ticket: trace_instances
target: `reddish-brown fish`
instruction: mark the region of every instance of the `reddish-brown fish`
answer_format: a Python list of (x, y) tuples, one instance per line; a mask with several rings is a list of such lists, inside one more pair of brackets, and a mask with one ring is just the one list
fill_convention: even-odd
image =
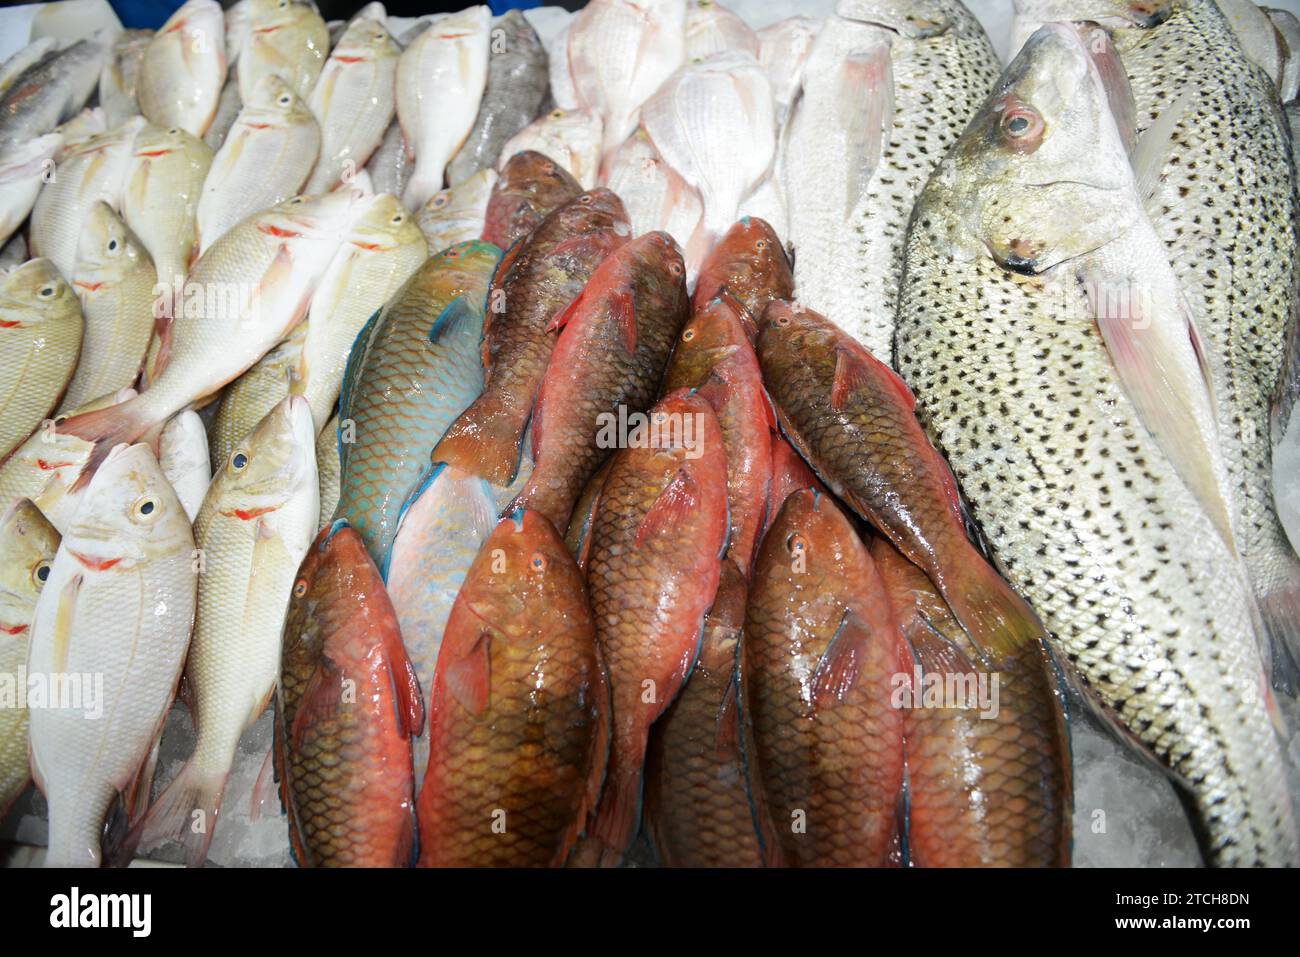
[(532, 427), (534, 469), (515, 505), (539, 510), (563, 533), (586, 483), (617, 446), (617, 423), (643, 413), (653, 402), (674, 342), (689, 313), (684, 261), (675, 241), (665, 232), (650, 232), (620, 247), (595, 270), (581, 295), (551, 325), (561, 331), (538, 396)]
[(1045, 631), (1035, 614), (982, 556), (967, 537), (955, 480), (944, 458), (932, 447), (914, 413), (914, 398), (902, 379), (822, 315), (787, 302), (774, 302), (766, 308), (757, 345), (760, 364), (783, 431), (832, 492), (889, 537), (905, 556), (925, 570), (970, 636), (988, 657), (1016, 656), (1026, 643), (1037, 643)]
[[(672, 867), (759, 867), (765, 863), (765, 850), (750, 797), (740, 744), (750, 719), (739, 711), (735, 671), (745, 615), (746, 583), (735, 563), (724, 561), (716, 599), (705, 620), (699, 658), (684, 688), (666, 713), (652, 726), (646, 766), (645, 819), (661, 864)], [(766, 842), (775, 843), (764, 807), (760, 808)]]
[(295, 858), (301, 867), (408, 867), (413, 858), (414, 830), (411, 735), (421, 731), (423, 716), (418, 681), (401, 642), (398, 623), (379, 574), (357, 532), (340, 519), (321, 531), (303, 562), (294, 585), (284, 632), (281, 681), (276, 694), (276, 765)]
[(609, 740), (608, 694), (583, 577), (553, 526), (537, 512), (519, 509), (500, 522), (484, 544), (467, 575), (448, 620), (438, 660), (431, 699), (429, 764), (418, 801), (421, 866), (562, 866), (595, 805), (604, 772)]
[(1030, 643), (995, 671), (981, 665), (977, 652), (924, 572), (903, 557), (885, 538), (873, 542), (871, 552), (915, 659), (903, 667), (908, 681), (895, 689), (896, 702), (902, 709), (908, 767), (910, 864), (923, 867), (1069, 866), (1072, 814), (1068, 737), (1055, 672), (1041, 643)]
[(761, 372), (743, 324), (744, 308), (726, 292), (697, 308), (679, 338), (664, 380), (664, 394), (680, 388), (695, 389), (712, 404), (721, 426), (728, 464), (728, 497), (730, 520), (728, 556), (748, 579), (767, 510), (772, 465), (771, 430), (774, 423), (764, 391)]
[(697, 656), (704, 617), (715, 597), (727, 533), (726, 462), (720, 427), (709, 403), (699, 396), (676, 392), (659, 402), (649, 413), (656, 430), (633, 437), (614, 457), (592, 524), (588, 579), (598, 638), (610, 674), (613, 734), (608, 774), (591, 833), (605, 865), (617, 865), (635, 835), (639, 817), (643, 766), (649, 728), (677, 695)]
[(569, 172), (548, 157), (536, 151), (527, 150), (517, 153), (509, 159), (492, 190), (486, 209), (482, 238), (505, 250), (528, 234), (548, 215), (580, 194), (583, 189)]
[(828, 495), (822, 484), (796, 450), (777, 430), (771, 436), (772, 460), (772, 477), (767, 514), (763, 530), (764, 534), (775, 519), (786, 499), (791, 493), (799, 489), (811, 488)]
[(902, 641), (884, 585), (850, 521), (829, 498), (809, 489), (792, 492), (762, 543), (751, 586), (742, 647), (742, 708), (752, 715), (754, 747), (750, 764), (751, 786), (765, 795), (785, 866), (884, 866), (890, 863), (897, 836), (897, 812), (903, 777), (902, 715), (890, 702), (891, 681), (900, 670)]
[(623, 204), (611, 191), (599, 188), (582, 194), (550, 215), (501, 261), (489, 295), (489, 319), (484, 332), (485, 386), (482, 394), (451, 426), (433, 451), (432, 462), (442, 462), (504, 487), (510, 484), (518, 467), (522, 437), (557, 338), (552, 320), (579, 295), (598, 265), (629, 238), (630, 228)]
[(565, 544), (585, 575), (589, 555), (590, 537), (590, 530), (601, 491), (613, 459), (611, 455), (597, 470), (584, 488), (573, 509), (565, 536)]
[(756, 332), (756, 325), (770, 301), (792, 298), (794, 286), (792, 268), (779, 239), (771, 226), (764, 220), (754, 217), (744, 217), (734, 224), (720, 239), (702, 263), (693, 298), (694, 305), (697, 310), (726, 290), (740, 302), (747, 312), (746, 327), (752, 341)]

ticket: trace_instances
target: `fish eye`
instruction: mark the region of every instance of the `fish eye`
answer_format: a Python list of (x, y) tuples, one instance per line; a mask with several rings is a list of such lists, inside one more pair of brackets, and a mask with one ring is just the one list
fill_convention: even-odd
[(1030, 106), (1018, 104), (1005, 110), (1000, 120), (1000, 127), (1004, 136), (1016, 146), (1022, 148), (1035, 148), (1044, 130), (1044, 123), (1040, 114)]
[(50, 562), (42, 560), (33, 568), (32, 573), (33, 582), (38, 589), (48, 580), (51, 568)]
[(109, 252), (116, 252), (119, 245), (118, 240), (114, 238), (109, 241), (107, 248)]
[(551, 175), (556, 173), (557, 169), (553, 162), (547, 162), (542, 168), (542, 172), (547, 175)]
[(787, 314), (782, 314), (776, 320), (776, 325), (783, 327), (790, 325), (791, 317)]
[(683, 332), (682, 339), (685, 342), (691, 342), (696, 336), (696, 332), (694, 328), (689, 328)]
[(803, 536), (798, 533), (793, 533), (787, 540), (787, 546), (789, 551), (793, 554), (799, 554), (805, 551), (807, 547), (807, 543)]
[(546, 557), (541, 552), (536, 552), (531, 556), (529, 564), (534, 571), (540, 572), (545, 571), (549, 563)]
[(39, 297), (47, 299), (53, 297), (56, 288), (52, 285), (48, 285), (41, 288), (38, 292)]
[(58, 416), (53, 420), (56, 427), (62, 424), (67, 421), (68, 415), (64, 414)]
[(682, 274), (683, 268), (681, 264), (677, 262), (671, 263), (669, 268), (671, 273), (678, 276)]
[(755, 244), (755, 249), (760, 252), (766, 249), (768, 244), (766, 239), (758, 239)]
[(230, 461), (231, 467), (234, 471), (241, 471), (245, 469), (248, 463), (248, 455), (242, 451), (236, 451), (232, 453)]
[(293, 589), (293, 595), (298, 598), (302, 598), (307, 593), (307, 584), (305, 579), (298, 579), (295, 583)]
[(152, 521), (159, 513), (158, 502), (151, 496), (146, 495), (137, 500), (133, 505), (131, 511), (131, 515), (134, 520), (143, 522)]
[(282, 106), (286, 106), (290, 104), (292, 98), (287, 94), (282, 94), (278, 99), (278, 103)]
[(589, 205), (592, 201), (592, 196), (589, 194), (584, 194), (579, 197), (577, 201), (585, 205)]
[(167, 131), (168, 135), (178, 135), (180, 131), (178, 127), (172, 127)]
[(562, 118), (565, 114), (564, 110), (560, 109), (555, 109), (550, 113), (550, 118), (555, 119)]
[(445, 194), (439, 194), (434, 197), (431, 204), (435, 209), (439, 209), (447, 204), (447, 198)]

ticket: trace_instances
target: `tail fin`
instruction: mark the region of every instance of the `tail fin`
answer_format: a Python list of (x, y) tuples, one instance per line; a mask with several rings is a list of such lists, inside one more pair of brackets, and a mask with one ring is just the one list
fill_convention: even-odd
[(434, 449), (431, 458), (432, 463), (442, 463), (480, 477), (498, 486), (509, 486), (517, 472), (522, 448), (522, 435), (527, 421), (517, 421), (495, 393), (484, 393), (453, 423)]
[(140, 851), (147, 851), (167, 841), (176, 841), (184, 847), (186, 866), (199, 867), (205, 861), (211, 841), (228, 775), (207, 774), (192, 760), (187, 763), (150, 808), (138, 829), (139, 835), (135, 842)]
[(636, 835), (640, 815), (643, 779), (642, 769), (646, 746), (646, 733), (643, 729), (634, 760), (629, 761), (627, 752), (616, 743), (612, 746), (603, 792), (590, 829), (590, 835), (601, 845), (600, 867), (616, 867), (620, 865), (626, 852)]
[(75, 436), (93, 444), (93, 448), (87, 461), (73, 486), (71, 491), (79, 491), (87, 485), (99, 466), (116, 445), (133, 442), (153, 426), (155, 422), (141, 411), (137, 397), (118, 404), (73, 416), (57, 427), (59, 432)]
[(972, 545), (959, 573), (936, 584), (957, 619), (992, 667), (1000, 659), (1017, 656), (1028, 643), (1037, 642), (1045, 636), (1046, 630), (1034, 611), (978, 553)]

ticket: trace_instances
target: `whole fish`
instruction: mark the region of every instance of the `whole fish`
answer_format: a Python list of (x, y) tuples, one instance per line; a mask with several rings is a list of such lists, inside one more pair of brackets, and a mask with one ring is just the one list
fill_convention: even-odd
[(201, 195), (214, 160), (213, 150), (200, 139), (178, 127), (167, 129), (147, 125), (136, 137), (121, 203), (122, 217), (148, 251), (156, 267), (159, 283), (180, 287), (197, 246), (197, 221)]
[(680, 334), (662, 384), (663, 393), (689, 388), (709, 401), (719, 420), (727, 460), (729, 532), (727, 555), (748, 581), (768, 508), (772, 464), (771, 413), (763, 387), (762, 374), (742, 320), (743, 308), (726, 294), (697, 309)]
[(184, 297), (178, 298), (169, 332), (169, 361), (147, 391), (118, 405), (69, 418), (62, 429), (96, 445), (79, 480), (81, 488), (112, 445), (143, 435), (192, 402), (210, 396), (254, 365), (276, 343), (283, 340), (305, 314), (309, 299), (356, 215), (359, 198), (347, 190), (316, 197), (297, 197), (248, 218), (227, 233), (198, 260), (187, 279)]
[(1042, 626), (1035, 614), (980, 555), (965, 530), (956, 482), (942, 456), (932, 447), (915, 415), (912, 393), (892, 371), (825, 318), (806, 308), (776, 301), (767, 307), (756, 346), (764, 380), (784, 433), (834, 494), (881, 531), (912, 561), (923, 567), (972, 639), (993, 662), (1041, 636)]
[(777, 430), (771, 436), (772, 463), (769, 502), (763, 530), (764, 535), (771, 526), (788, 496), (799, 489), (812, 489), (826, 496), (830, 495), (797, 451)]
[(753, 749), (748, 759), (752, 787), (765, 793), (783, 864), (794, 867), (860, 867), (888, 865), (898, 836), (897, 809), (903, 782), (903, 720), (890, 698), (893, 676), (899, 673), (903, 643), (884, 583), (850, 521), (830, 499), (807, 489), (792, 492), (762, 543), (747, 604), (740, 664), (742, 709), (753, 716)]
[[(305, 401), (292, 397), (278, 404), (241, 442), (210, 485), (194, 524), (195, 544), (203, 558), (198, 581), (195, 627), (185, 671), (196, 734), (194, 750), (182, 768), (152, 804), (139, 826), (139, 850), (146, 851), (168, 840), (181, 842), (188, 866), (202, 865), (220, 816), (222, 799), (241, 733), (261, 716), (272, 696), (281, 660), (281, 634), (295, 576), (313, 538), (318, 509), (314, 427)], [(197, 818), (208, 826), (196, 831), (191, 825)]]
[(204, 142), (214, 150), (219, 150), (243, 107), (237, 80), (233, 75), (228, 78), (223, 86), (213, 119), (203, 136)]
[(715, 0), (688, 0), (685, 27), (685, 60), (706, 59), (717, 53), (728, 51), (742, 51), (758, 59), (760, 52), (760, 41), (758, 35), (737, 15)]
[(127, 794), (158, 739), (176, 691), (189, 642), (195, 604), (194, 541), (189, 521), (147, 445), (116, 446), (102, 463), (64, 535), (35, 611), (28, 664), (30, 673), (96, 676), (91, 690), (84, 690), (80, 700), (61, 699), (55, 707), (33, 707), (29, 716), (32, 774), (49, 805), (49, 834), (46, 866), (97, 866), (101, 858), (100, 837), (105, 816), (116, 794)]
[(746, 325), (751, 342), (756, 335), (758, 322), (770, 302), (792, 298), (794, 285), (791, 266), (777, 234), (767, 222), (757, 217), (745, 217), (730, 227), (709, 253), (701, 265), (693, 299), (694, 306), (697, 310), (725, 292), (747, 310)]
[(432, 462), (443, 462), (486, 479), (499, 486), (508, 485), (516, 472), (520, 456), (521, 440), (556, 341), (552, 323), (561, 310), (577, 297), (600, 262), (628, 239), (630, 229), (620, 200), (606, 189), (584, 193), (551, 213), (526, 239), (514, 247), (493, 281), (493, 310), (500, 299), (502, 314), (489, 320), (482, 344), (486, 370), (483, 392), (448, 429), (433, 451)]
[(509, 139), (501, 150), (499, 165), (520, 152), (531, 151), (542, 154), (553, 160), (570, 173), (583, 189), (591, 189), (596, 185), (599, 171), (602, 134), (601, 116), (594, 111), (583, 109), (566, 111), (556, 108), (531, 123)]
[[(38, 598), (49, 576), (60, 540), (60, 535), (30, 501), (21, 499), (5, 510), (0, 520), (0, 669), (7, 675), (18, 675), (27, 664), (29, 633)], [(4, 815), (25, 789), (30, 779), (28, 752), (28, 708), (9, 705), (0, 709), (0, 817)]]
[(449, 617), (432, 692), (429, 767), (417, 802), (421, 866), (563, 866), (595, 805), (605, 771), (609, 739), (609, 697), (584, 580), (556, 531), (542, 515), (519, 509), (496, 525), (470, 569)]
[(533, 445), (534, 471), (515, 504), (542, 513), (558, 531), (566, 531), (570, 513), (590, 478), (617, 445), (617, 420), (646, 412), (654, 400), (677, 335), (688, 318), (688, 295), (680, 249), (668, 234), (654, 231), (620, 246), (595, 269), (581, 295), (551, 323), (560, 330), (533, 412)]
[(85, 322), (77, 367), (59, 406), (59, 412), (69, 412), (90, 401), (132, 385), (137, 378), (154, 327), (153, 308), (156, 277), (154, 263), (140, 241), (105, 202), (97, 201), (91, 206), (80, 241), (77, 263), (73, 273), (73, 287), (79, 299)]
[(43, 420), (54, 410), (72, 377), (82, 343), (84, 321), (76, 295), (49, 259), (34, 259), (0, 278), (0, 460), (4, 459), (42, 425)]
[(583, 188), (562, 164), (539, 152), (526, 150), (512, 154), (505, 163), (488, 200), (485, 212), (482, 233), (483, 239), (505, 250), (527, 235), (552, 212), (578, 196)]
[(29, 239), (32, 255), (49, 258), (64, 277), (73, 276), (78, 246), (91, 205), (100, 199), (119, 210), (131, 164), (135, 137), (146, 125), (144, 118), (136, 117), (114, 130), (93, 136), (65, 151), (54, 176), (44, 185), (33, 206), (29, 231)]
[(299, 0), (247, 0), (248, 31), (246, 40), (239, 51), (238, 76), (240, 97), (246, 103), (251, 101), (266, 75), (275, 75), (285, 82), (298, 98), (307, 98), (322, 71), (329, 49), (328, 31), (314, 4)]
[(0, 153), (0, 244), (7, 242), (21, 226), (31, 212), (43, 185), (51, 179), (55, 170), (55, 157), (65, 141), (59, 133), (50, 133), (32, 140), (5, 148)]
[[(736, 667), (745, 619), (746, 583), (734, 563), (723, 564), (717, 596), (704, 622), (699, 656), (685, 686), (668, 710), (651, 728), (646, 764), (645, 817), (660, 862), (667, 867), (759, 867), (765, 863), (765, 847), (754, 819), (741, 746), (742, 735), (750, 736), (749, 717), (739, 712)], [(764, 812), (761, 822), (764, 837), (771, 840), (771, 825)]]
[(418, 685), (402, 645), (397, 620), (378, 573), (357, 533), (340, 519), (322, 531), (313, 542), (294, 582), (284, 634), (280, 683), (276, 687), (275, 763), (282, 801), (289, 817), (290, 846), (300, 867), (399, 867), (411, 864), (415, 838), (410, 738), (423, 724)]
[(380, 143), (395, 114), (395, 78), (400, 49), (381, 21), (363, 18), (354, 20), (330, 55), (307, 101), (321, 131), (320, 157), (305, 185), (304, 192), (315, 193), (331, 189), (341, 182), (346, 182), (363, 168)]
[(676, 697), (697, 659), (705, 615), (715, 597), (727, 534), (726, 458), (716, 417), (705, 398), (675, 392), (653, 407), (649, 421), (661, 414), (658, 438), (629, 443), (613, 459), (592, 525), (587, 574), (599, 645), (610, 675), (613, 727), (610, 762), (600, 803), (588, 833), (602, 866), (617, 866), (635, 835), (640, 813), (642, 770), (650, 727)]
[(137, 88), (140, 70), (145, 52), (154, 35), (153, 30), (141, 29), (128, 29), (122, 31), (114, 40), (109, 50), (98, 80), (98, 99), (105, 112), (107, 125), (111, 128), (120, 124), (140, 112), (137, 101)]
[(805, 67), (813, 43), (822, 25), (821, 19), (805, 16), (793, 16), (764, 27), (757, 31), (759, 42), (758, 59), (766, 71), (772, 88), (777, 127), (783, 127), (793, 104), (803, 84)]
[[(1069, 866), (1072, 830), (1069, 740), (1054, 669), (1041, 644), (1028, 643), (1019, 655), (994, 672), (979, 665), (979, 654), (923, 571), (905, 559), (887, 540), (880, 538), (872, 542), (871, 553), (914, 661), (902, 660), (907, 682), (891, 694), (901, 703), (908, 764), (908, 848), (911, 867)], [(958, 688), (953, 701), (945, 697), (947, 688)]]
[(397, 294), (371, 318), (353, 346), (343, 380), (339, 417), (346, 430), (341, 447), (341, 490), (338, 514), (359, 534), (382, 572), (389, 568), (388, 558), (402, 509), (428, 468), (430, 449), (482, 389), (483, 375), (479, 351), (489, 281), (501, 255), (496, 246), (476, 241), (455, 246), (428, 260)]
[(393, 195), (379, 193), (353, 225), (315, 291), (305, 325), (306, 333), (290, 391), (305, 396), (318, 429), (328, 421), (338, 399), (349, 352), (366, 321), (387, 302), (428, 259), (427, 243), (413, 218)]
[(547, 55), (537, 35), (520, 10), (511, 10), (493, 24), (486, 83), (476, 120), (465, 141), (447, 167), (447, 181), (450, 186), (457, 186), (482, 169), (495, 167), (506, 142), (536, 118), (549, 88)]
[(729, 52), (681, 67), (644, 105), (641, 112), (643, 126), (663, 159), (700, 195), (705, 212), (687, 248), (687, 259), (693, 275), (716, 239), (736, 220), (740, 203), (765, 176), (775, 157), (776, 140), (771, 88), (765, 72), (751, 55)]
[(308, 328), (307, 323), (300, 323), (253, 366), (234, 380), (222, 394), (217, 412), (212, 421), (209, 437), (211, 467), (214, 475), (225, 466), (231, 453), (245, 436), (274, 408), (290, 395), (301, 359)]
[(226, 77), (227, 66), (222, 7), (216, 0), (186, 0), (158, 30), (146, 47), (136, 76), (136, 96), (140, 112), (152, 123), (165, 129), (179, 127), (195, 136), (202, 137), (212, 122)]
[(316, 530), (317, 534), (332, 521), (339, 500), (340, 469), (338, 439), (339, 423), (336, 414), (319, 433), (316, 440), (316, 456), (317, 464), (320, 508)]
[(625, 204), (635, 236), (658, 228), (666, 231), (683, 247), (690, 239), (703, 216), (703, 207), (698, 193), (661, 157), (644, 129), (639, 128), (614, 153), (608, 164), (604, 185), (618, 194)]
[(212, 478), (208, 439), (202, 418), (192, 410), (186, 410), (171, 418), (163, 429), (159, 441), (159, 464), (181, 503), (189, 519), (193, 522), (197, 516)]
[(641, 107), (685, 60), (686, 0), (651, 0), (635, 4), (632, 0), (593, 0), (584, 6), (569, 24), (567, 41), (568, 61), (578, 105), (595, 112), (603, 119), (603, 156), (611, 154), (636, 128)]
[(81, 39), (58, 52), (51, 52), (32, 63), (14, 76), (0, 96), (0, 149), (26, 143), (52, 131), (57, 125), (78, 113), (94, 92), (108, 43), (97, 38)]
[(395, 119), (388, 127), (379, 145), (367, 163), (365, 170), (372, 178), (375, 191), (387, 193), (402, 197), (411, 174), (412, 166), (411, 157), (400, 124)]
[(453, 245), (483, 237), (499, 246), (499, 242), (484, 236), (485, 216), (499, 178), (495, 169), (487, 168), (477, 172), (454, 187), (449, 187), (434, 194), (417, 213), (417, 224), (425, 237), (430, 254), (435, 254)]
[(93, 450), (91, 443), (60, 431), (59, 427), (73, 414), (91, 411), (124, 401), (138, 394), (133, 388), (127, 388), (84, 404), (71, 413), (59, 415), (36, 431), (0, 464), (0, 508), (6, 508), (22, 498), (31, 499), (51, 523), (62, 532), (66, 530), (84, 493), (84, 489), (73, 492), (71, 488)]
[(438, 20), (436, 29), (425, 30), (402, 54), (397, 67), (397, 111), (408, 150), (414, 153), (414, 168), (402, 198), (409, 209), (418, 209), (443, 186), (447, 164), (465, 141), (475, 122), (487, 79), (491, 22), (491, 10), (480, 4)]
[[(425, 708), (428, 713), (438, 658), (451, 609), (480, 548), (498, 522), (494, 486), (484, 480), (445, 466), (435, 466), (403, 507), (386, 572), (386, 588), (400, 623), (403, 642), (419, 680)], [(429, 755), (429, 731), (427, 727), (413, 742), (414, 774), (417, 791), (424, 779)]]
[[(959, 0), (928, 0), (922, 5), (875, 0), (839, 0), (838, 15), (889, 28), (894, 32), (887, 55), (889, 75), (883, 142), (871, 154), (878, 158), (850, 210), (851, 241), (838, 243), (840, 258), (828, 268), (817, 263), (820, 247), (809, 248), (806, 227), (801, 225), (803, 243), (813, 260), (804, 260), (794, 229), (791, 234), (796, 246), (796, 278), (801, 301), (822, 312), (861, 342), (879, 359), (892, 364), (894, 314), (897, 308), (907, 226), (915, 201), (936, 163), (958, 137), (996, 79), (1001, 64), (980, 24)], [(790, 140), (788, 182), (807, 173), (805, 141)], [(806, 196), (807, 186), (801, 183), (800, 197)], [(792, 195), (791, 212), (799, 202)]]
[(245, 98), (243, 108), (220, 149), (213, 158), (197, 207), (198, 248), (201, 255), (232, 227), (253, 214), (299, 194), (320, 152), (321, 131), (310, 109), (281, 78), (271, 73)]
[[(1223, 541), (1127, 400), (1069, 261), (1076, 253), (1091, 251), (1113, 225), (1113, 180), (1105, 174), (1124, 159), (1099, 153), (1111, 109), (1084, 38), (1065, 28), (1041, 31), (1010, 67), (953, 152), (930, 178), (911, 223), (897, 340), (899, 369), (916, 391), (919, 413), (968, 494), (970, 511), (1012, 584), (1039, 609), (1057, 650), (1105, 709), (1192, 794), (1207, 838), (1209, 860), (1218, 864), (1295, 862), (1296, 835), (1244, 584)], [(994, 260), (1028, 222), (1034, 255), (1066, 267), (1025, 276)], [(1019, 218), (978, 220), (973, 211), (1014, 194)], [(1022, 181), (1041, 183), (1026, 197)]]

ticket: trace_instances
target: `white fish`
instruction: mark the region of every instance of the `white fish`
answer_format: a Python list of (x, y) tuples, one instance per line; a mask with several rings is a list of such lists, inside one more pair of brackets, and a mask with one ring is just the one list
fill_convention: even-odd
[(248, 23), (239, 53), (238, 77), (240, 97), (248, 103), (264, 76), (273, 74), (281, 78), (299, 97), (307, 98), (322, 69), (329, 51), (328, 29), (313, 4), (297, 0), (245, 0)]
[(427, 241), (412, 217), (391, 194), (378, 194), (354, 224), (315, 291), (308, 316), (300, 361), (290, 392), (303, 395), (307, 402), (317, 430), (326, 424), (339, 397), (345, 367), (355, 338), (371, 315), (387, 303), (428, 258)]
[(4, 244), (23, 223), (31, 212), (43, 184), (53, 178), (55, 157), (63, 142), (63, 136), (58, 133), (50, 133), (33, 140), (0, 151), (0, 245)]
[(767, 72), (772, 88), (778, 126), (783, 126), (790, 107), (802, 86), (805, 66), (814, 41), (822, 25), (821, 20), (805, 16), (795, 16), (777, 22), (759, 30), (757, 34), (760, 42), (759, 61)]
[(499, 177), (495, 169), (486, 167), (457, 185), (438, 191), (417, 213), (417, 224), (425, 236), (430, 254), (435, 254), (457, 243), (479, 238), (483, 232), (487, 206)]
[(547, 48), (550, 97), (555, 107), (564, 110), (575, 110), (579, 108), (578, 96), (569, 65), (568, 48), (568, 39), (570, 24), (565, 24), (555, 38), (552, 45)]
[(331, 53), (307, 103), (320, 125), (322, 139), (319, 159), (304, 188), (304, 192), (315, 193), (330, 189), (360, 171), (379, 145), (395, 113), (395, 78), (400, 49), (379, 18), (355, 19)]
[(1286, 51), (1286, 55), (1281, 64), (1281, 72), (1279, 84), (1279, 98), (1284, 105), (1292, 104), (1300, 93), (1300, 19), (1289, 10), (1267, 9), (1267, 14), (1281, 39)]
[(137, 87), (141, 63), (154, 34), (152, 30), (128, 29), (118, 35), (111, 46), (99, 78), (99, 102), (104, 111), (107, 124), (110, 128), (118, 125), (140, 112), (137, 101)]
[(92, 204), (81, 239), (73, 282), (85, 319), (85, 332), (75, 373), (58, 408), (65, 413), (135, 383), (154, 328), (153, 304), (156, 279), (154, 263), (140, 241), (104, 201)]
[(513, 155), (526, 150), (533, 150), (546, 156), (567, 170), (585, 190), (596, 186), (600, 165), (603, 131), (601, 115), (593, 110), (566, 111), (557, 108), (532, 123), (509, 140), (502, 149), (498, 163), (498, 170), (502, 170)]
[(197, 213), (200, 196), (214, 159), (213, 151), (204, 141), (176, 126), (165, 129), (151, 125), (143, 129), (136, 137), (121, 205), (123, 219), (149, 252), (156, 269), (159, 282), (178, 287), (186, 274), (197, 243)]
[(226, 76), (226, 63), (222, 7), (214, 0), (187, 0), (161, 27), (147, 46), (140, 64), (136, 92), (140, 112), (153, 123), (164, 128), (177, 126), (201, 138), (212, 121)]
[(338, 436), (339, 420), (336, 414), (320, 432), (316, 440), (316, 452), (319, 494), (319, 511), (316, 529), (317, 534), (333, 520), (339, 502), (341, 479), (341, 465), (338, 446)]
[(42, 61), (55, 50), (58, 41), (53, 37), (40, 37), (21, 47), (0, 65), (0, 94), (3, 94), (24, 71)]
[(685, 60), (686, 0), (592, 0), (577, 14), (569, 26), (568, 45), (569, 66), (579, 105), (597, 112), (602, 118), (604, 129), (602, 155), (609, 156), (635, 129), (641, 107)]
[(703, 216), (703, 206), (697, 191), (687, 184), (675, 170), (664, 161), (643, 129), (639, 128), (613, 155), (604, 185), (619, 195), (627, 211), (634, 236), (659, 229), (669, 233), (684, 248)]
[(181, 503), (189, 520), (194, 521), (202, 504), (212, 476), (207, 437), (201, 417), (193, 410), (185, 410), (173, 417), (163, 429), (159, 442), (159, 464)]
[(736, 220), (741, 200), (751, 193), (772, 166), (776, 144), (775, 122), (771, 88), (764, 70), (753, 57), (742, 53), (724, 53), (698, 63), (689, 63), (676, 72), (642, 108), (642, 123), (661, 156), (700, 194), (705, 215), (685, 251), (689, 270), (695, 271), (715, 240)]
[(296, 325), (286, 338), (271, 349), (255, 364), (243, 373), (222, 392), (219, 407), (209, 429), (209, 443), (211, 468), (214, 473), (224, 467), (231, 453), (243, 438), (278, 404), (289, 396), (293, 380), (300, 363), (309, 324), (305, 321)]
[(194, 541), (189, 520), (147, 445), (117, 446), (103, 462), (63, 538), (37, 606), (32, 630), (28, 668), (33, 675), (87, 675), (83, 699), (30, 708), (32, 774), (50, 806), (47, 866), (97, 866), (101, 860), (100, 837), (104, 818), (116, 794), (127, 794), (159, 736), (185, 660), (195, 609)]
[(223, 86), (213, 120), (203, 137), (204, 141), (215, 151), (222, 146), (242, 107), (237, 79), (231, 75)]
[(56, 155), (56, 161), (61, 162), (67, 151), (93, 136), (106, 132), (111, 128), (107, 121), (106, 113), (102, 107), (88, 107), (55, 128), (54, 132), (62, 136), (63, 143)]
[(780, 238), (788, 235), (789, 223), (783, 181), (778, 171), (779, 167), (775, 165), (773, 171), (766, 176), (749, 196), (740, 203), (739, 216), (763, 219), (770, 225)]
[[(184, 674), (193, 696), (196, 737), (193, 754), (152, 805), (139, 827), (142, 852), (170, 839), (183, 843), (188, 866), (202, 865), (220, 816), (222, 799), (241, 733), (265, 710), (279, 674), (281, 632), (297, 569), (310, 546), (319, 510), (314, 428), (304, 400), (290, 398), (277, 405), (241, 443), (213, 479), (194, 525), (195, 543), (201, 556), (194, 633)], [(191, 826), (197, 814), (207, 823), (198, 832)]]
[(704, 59), (723, 51), (744, 51), (758, 59), (760, 53), (760, 40), (758, 35), (736, 14), (715, 0), (689, 0), (686, 14), (685, 35), (685, 56), (687, 60)]
[(409, 180), (412, 166), (410, 152), (407, 147), (400, 123), (394, 120), (387, 128), (379, 146), (371, 156), (364, 170), (371, 178), (374, 191), (389, 193), (401, 197)]
[(490, 41), (491, 13), (487, 6), (475, 6), (437, 21), (437, 29), (426, 30), (402, 53), (397, 70), (397, 112), (408, 148), (414, 153), (414, 170), (402, 198), (409, 209), (418, 209), (443, 186), (445, 168), (473, 127), (486, 84)]
[(191, 403), (211, 395), (256, 363), (276, 343), (282, 340), (304, 316), (311, 296), (356, 216), (359, 199), (352, 191), (338, 191), (317, 197), (296, 197), (247, 219), (225, 234), (200, 258), (189, 275), (183, 295), (177, 298), (169, 336), (170, 359), (147, 391), (117, 406), (72, 417), (61, 428), (97, 445), (82, 475), (92, 474), (103, 455), (124, 436), (136, 439)]
[(266, 76), (246, 102), (220, 150), (214, 156), (197, 208), (198, 248), (200, 255), (237, 223), (259, 211), (298, 194), (318, 157), (321, 137), (320, 128), (309, 108), (280, 77), (272, 74)]

